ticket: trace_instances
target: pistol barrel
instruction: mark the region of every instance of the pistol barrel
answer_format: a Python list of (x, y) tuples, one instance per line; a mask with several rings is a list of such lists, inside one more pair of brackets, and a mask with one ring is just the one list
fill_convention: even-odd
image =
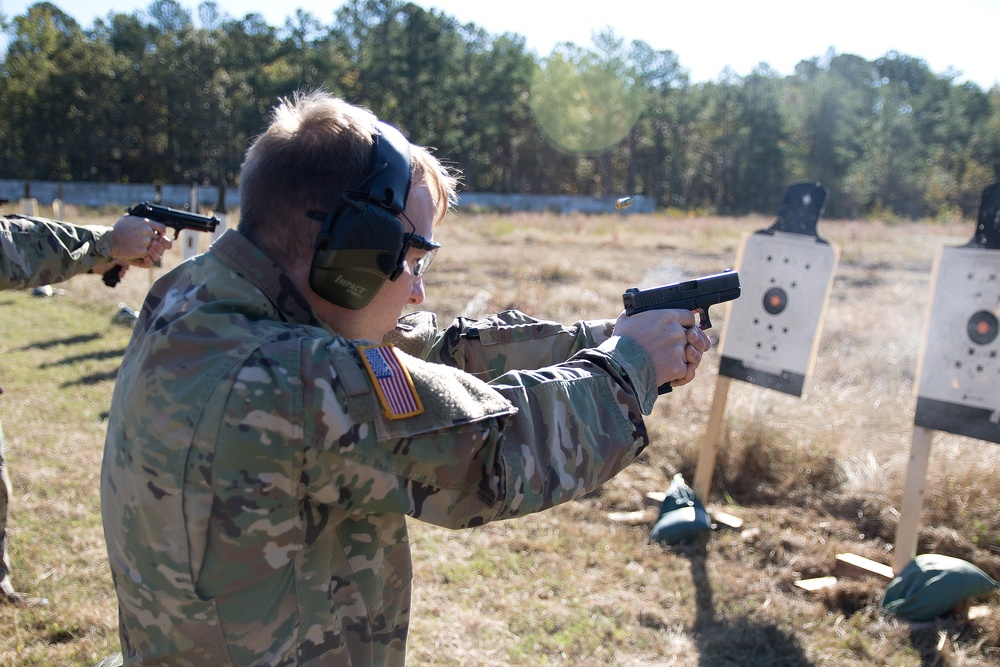
[(180, 209), (173, 208), (148, 202), (143, 202), (125, 210), (128, 214), (161, 222), (177, 230), (184, 229), (194, 229), (198, 231), (213, 232), (221, 221), (216, 215), (206, 216)]

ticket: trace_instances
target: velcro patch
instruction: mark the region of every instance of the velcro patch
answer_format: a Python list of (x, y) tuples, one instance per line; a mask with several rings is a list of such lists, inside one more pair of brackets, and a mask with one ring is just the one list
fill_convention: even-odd
[(411, 377), (400, 361), (393, 345), (359, 346), (367, 371), (375, 387), (386, 418), (391, 419), (401, 419), (421, 414), (424, 410)]

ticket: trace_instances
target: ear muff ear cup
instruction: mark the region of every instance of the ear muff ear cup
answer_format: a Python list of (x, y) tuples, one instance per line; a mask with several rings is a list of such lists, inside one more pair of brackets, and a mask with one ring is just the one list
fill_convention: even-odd
[(367, 305), (386, 281), (395, 274), (404, 240), (403, 226), (396, 215), (376, 204), (366, 202), (346, 201), (339, 214), (326, 224), (318, 238), (310, 273), (310, 286), (321, 297), (337, 305), (352, 309), (360, 309)]
[(344, 194), (341, 205), (326, 215), (322, 229), (317, 239), (310, 274), (310, 286), (318, 295), (334, 304), (351, 309), (364, 308), (388, 280), (395, 280), (401, 272), (404, 257), (405, 233), (399, 216), (404, 210), (411, 183), (409, 143), (396, 128), (379, 121), (373, 144), (371, 165), (367, 176), (358, 187)]

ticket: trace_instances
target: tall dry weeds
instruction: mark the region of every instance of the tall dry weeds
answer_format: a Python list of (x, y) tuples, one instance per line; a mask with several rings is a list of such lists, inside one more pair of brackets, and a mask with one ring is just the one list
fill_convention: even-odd
[[(695, 382), (659, 400), (648, 422), (652, 444), (634, 465), (588, 497), (532, 517), (455, 532), (413, 522), (411, 532), (416, 575), (409, 664), (416, 666), (574, 665), (911, 666), (983, 667), (1000, 664), (1000, 601), (988, 597), (989, 615), (966, 623), (952, 618), (918, 629), (882, 615), (877, 604), (885, 584), (861, 579), (820, 595), (805, 594), (794, 582), (830, 574), (838, 553), (854, 552), (887, 564), (891, 560), (913, 425), (914, 385), (934, 254), (941, 245), (965, 243), (972, 225), (823, 221), (819, 231), (843, 249), (814, 368), (800, 399), (733, 381), (710, 505), (743, 518), (744, 530), (716, 530), (704, 549), (675, 550), (647, 543), (655, 509), (646, 507), (646, 493), (665, 490), (677, 471), (691, 482), (708, 417), (718, 365), (715, 351), (706, 356)], [(99, 523), (96, 478), (116, 358), (128, 338), (109, 326), (105, 311), (121, 300), (137, 306), (148, 284), (138, 271), (113, 291), (82, 278), (67, 285), (68, 297), (40, 304), (21, 294), (0, 297), (0, 382), (8, 392), (0, 401), (15, 487), (11, 548), (19, 584), (54, 601), (47, 610), (0, 607), (0, 665), (88, 665), (117, 648), (115, 612)], [(618, 315), (622, 292), (731, 268), (744, 234), (769, 226), (772, 218), (709, 218), (460, 214), (437, 229), (444, 247), (427, 279), (427, 309), (438, 311), (443, 324), (459, 314), (475, 316), (510, 307), (562, 322)], [(921, 523), (920, 549), (966, 558), (998, 577), (1000, 475), (998, 446), (940, 432), (934, 438)], [(607, 513), (645, 510), (650, 519), (636, 524), (615, 523)], [(727, 323), (724, 313), (713, 316), (715, 341)], [(11, 318), (39, 317), (26, 329)], [(112, 222), (109, 214), (83, 222)]]

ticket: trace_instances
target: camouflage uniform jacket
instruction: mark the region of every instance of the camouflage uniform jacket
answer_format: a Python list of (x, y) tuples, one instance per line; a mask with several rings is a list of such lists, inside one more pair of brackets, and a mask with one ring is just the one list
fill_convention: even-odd
[(206, 252), (160, 278), (149, 293), (121, 366), (113, 396), (101, 478), (102, 518), (119, 605), (121, 642), (126, 665), (264, 665), (403, 665), (410, 607), (411, 567), (405, 516), (456, 529), (524, 515), (576, 498), (609, 479), (634, 459), (648, 441), (641, 413), (650, 411), (657, 391), (647, 355), (630, 338), (608, 337), (612, 321), (566, 328), (511, 312), (474, 323), (462, 319), (440, 334), (425, 313), (402, 318), (396, 355), (409, 372), (425, 411), (403, 419), (386, 418), (359, 353), (360, 342), (343, 339), (322, 324), (280, 270), (243, 236), (231, 229)]
[[(78, 226), (46, 219), (20, 216), (0, 217), (0, 289), (21, 289), (63, 281), (98, 264), (109, 261), (112, 248), (110, 228)], [(7, 525), (10, 485), (6, 467), (2, 430), (0, 428), (0, 580), (9, 574), (10, 566), (7, 551)]]
[(42, 218), (21, 216), (0, 217), (0, 289), (20, 289), (61, 282), (96, 265), (110, 261), (112, 248), (111, 228), (99, 226), (80, 226)]

